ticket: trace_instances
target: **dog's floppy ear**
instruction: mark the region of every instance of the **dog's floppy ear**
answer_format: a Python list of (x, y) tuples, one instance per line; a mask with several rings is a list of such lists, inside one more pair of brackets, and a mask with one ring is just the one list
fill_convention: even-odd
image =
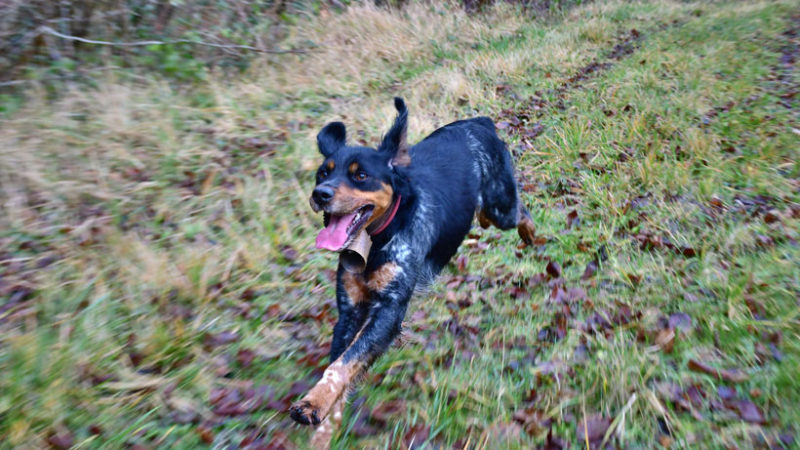
[(317, 136), (317, 142), (319, 150), (325, 157), (328, 157), (334, 153), (346, 143), (346, 128), (343, 122), (331, 122), (322, 129)]
[(411, 161), (406, 140), (407, 134), (407, 123), (408, 111), (402, 98), (395, 96), (394, 103), (398, 113), (393, 125), (389, 131), (384, 137), (379, 149), (379, 151), (388, 153), (391, 157), (390, 166), (408, 166)]

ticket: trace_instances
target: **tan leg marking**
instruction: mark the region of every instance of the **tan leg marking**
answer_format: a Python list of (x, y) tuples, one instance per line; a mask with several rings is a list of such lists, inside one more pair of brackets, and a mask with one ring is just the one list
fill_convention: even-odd
[(478, 217), (479, 224), (482, 228), (486, 229), (495, 224), (485, 215), (485, 214), (483, 210), (479, 210), (477, 214), (477, 219)]
[(392, 262), (388, 262), (371, 273), (368, 276), (367, 286), (371, 292), (382, 292), (395, 278), (401, 270), (399, 266)]
[(531, 245), (534, 243), (536, 229), (529, 214), (524, 210), (520, 204), (518, 211), (517, 228), (519, 236), (526, 244)]
[(336, 431), (341, 426), (345, 397), (343, 394), (338, 401), (336, 401), (329, 414), (316, 429), (311, 439), (311, 448), (318, 450), (326, 450), (330, 448), (332, 438)]
[(356, 304), (369, 300), (369, 290), (361, 274), (355, 274), (345, 271), (342, 280), (346, 293), (353, 303)]
[(313, 387), (305, 397), (293, 405), (290, 409), (293, 418), (302, 423), (319, 425), (328, 415), (336, 401), (340, 399), (346, 391), (349, 385), (362, 369), (363, 365), (357, 361), (346, 364), (337, 360), (326, 369), (321, 380)]

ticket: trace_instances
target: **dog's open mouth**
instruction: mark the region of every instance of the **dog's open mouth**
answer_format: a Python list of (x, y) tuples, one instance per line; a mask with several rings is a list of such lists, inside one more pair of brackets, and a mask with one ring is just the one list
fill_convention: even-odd
[(339, 251), (347, 247), (366, 223), (373, 213), (374, 205), (367, 205), (361, 207), (350, 213), (342, 215), (338, 215), (329, 213), (324, 213), (324, 223), (325, 227), (318, 235), (316, 241), (316, 247), (333, 251)]

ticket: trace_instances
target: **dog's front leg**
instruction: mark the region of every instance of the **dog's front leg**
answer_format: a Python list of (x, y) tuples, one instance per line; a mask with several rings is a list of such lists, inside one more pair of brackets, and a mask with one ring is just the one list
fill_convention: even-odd
[[(330, 353), (330, 360), (332, 364), (350, 344), (366, 320), (369, 309), (369, 294), (366, 280), (362, 274), (355, 274), (348, 272), (340, 265), (337, 275), (336, 295), (337, 299), (338, 319), (334, 329)], [(334, 434), (341, 424), (346, 396), (346, 392), (335, 402), (329, 415), (321, 421), (311, 438), (311, 448), (316, 449), (330, 449), (330, 442)]]
[(318, 425), (328, 414), (333, 406), (346, 392), (349, 387), (391, 344), (400, 332), (407, 305), (417, 279), (411, 268), (401, 268), (393, 263), (388, 263), (374, 272), (378, 274), (367, 281), (370, 297), (368, 314), (364, 325), (358, 332), (349, 346), (325, 371), (321, 380), (311, 389), (307, 395), (290, 408), (291, 417), (299, 423)]
[(330, 353), (330, 362), (333, 363), (345, 350), (351, 343), (356, 334), (363, 326), (369, 312), (369, 289), (364, 274), (354, 274), (347, 271), (340, 264), (337, 275), (337, 284), (336, 288), (337, 306), (339, 317), (334, 329)]
[(325, 450), (329, 449), (332, 438), (337, 429), (341, 426), (345, 401), (345, 395), (342, 395), (334, 404), (328, 417), (325, 418), (315, 430), (310, 443), (311, 448), (317, 450)]

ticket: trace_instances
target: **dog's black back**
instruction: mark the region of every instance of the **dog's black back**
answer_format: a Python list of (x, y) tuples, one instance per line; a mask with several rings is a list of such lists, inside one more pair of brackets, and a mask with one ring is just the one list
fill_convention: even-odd
[[(395, 236), (394, 232), (409, 226), (410, 217), (418, 216), (416, 225), (412, 227), (408, 244), (414, 252), (424, 255), (424, 272), (418, 282), (426, 283), (442, 269), (456, 252), (470, 228), (475, 213), (482, 210), (499, 227), (505, 229), (517, 227), (517, 195), (510, 158), (504, 143), (497, 137), (492, 119), (481, 117), (451, 123), (437, 130), (420, 142), (409, 149), (411, 164), (407, 167), (397, 168), (398, 174), (407, 180), (411, 196), (395, 220), (382, 238), (387, 241)], [(380, 248), (381, 240), (377, 240), (374, 246)], [(379, 256), (374, 263), (381, 263)]]

